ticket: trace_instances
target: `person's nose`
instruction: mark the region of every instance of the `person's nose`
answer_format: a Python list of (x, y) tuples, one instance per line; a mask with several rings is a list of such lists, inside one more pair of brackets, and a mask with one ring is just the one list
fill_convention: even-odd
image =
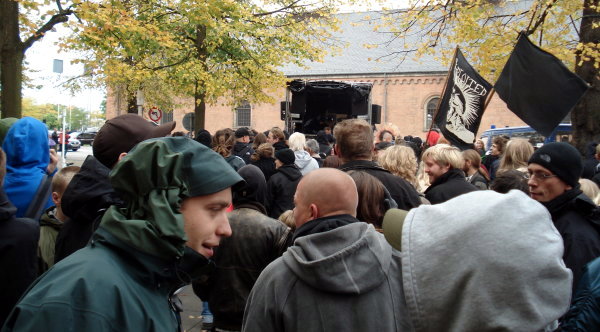
[(216, 232), (216, 234), (222, 237), (227, 237), (231, 236), (232, 232), (227, 216), (228, 215), (224, 212), (223, 212), (218, 225)]

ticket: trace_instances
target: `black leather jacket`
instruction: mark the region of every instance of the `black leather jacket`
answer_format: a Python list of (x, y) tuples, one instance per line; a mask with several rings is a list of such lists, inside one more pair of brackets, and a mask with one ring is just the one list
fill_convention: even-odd
[(245, 204), (236, 207), (228, 216), (232, 231), (232, 236), (222, 240), (213, 257), (216, 264), (216, 269), (207, 281), (194, 284), (194, 290), (201, 298), (208, 299), (214, 318), (214, 324), (216, 328), (237, 331), (241, 330), (243, 316), (247, 297), (263, 269), (270, 263), (281, 255), (291, 243), (292, 235), (290, 229), (280, 222), (264, 215), (264, 209), (258, 204)]

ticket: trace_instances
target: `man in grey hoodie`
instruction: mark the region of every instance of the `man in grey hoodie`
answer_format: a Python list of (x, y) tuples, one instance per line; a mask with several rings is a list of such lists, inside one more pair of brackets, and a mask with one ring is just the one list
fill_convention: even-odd
[(358, 197), (356, 187), (351, 177), (336, 169), (325, 168), (312, 171), (303, 178), (298, 185), (295, 197), (294, 217), (297, 229), (294, 238), (294, 245), (262, 272), (247, 300), (242, 331), (278, 332), (293, 331), (401, 331), (410, 329), (409, 317), (401, 314), (406, 311), (400, 275), (400, 256), (386, 243), (385, 238), (371, 226), (355, 219)]

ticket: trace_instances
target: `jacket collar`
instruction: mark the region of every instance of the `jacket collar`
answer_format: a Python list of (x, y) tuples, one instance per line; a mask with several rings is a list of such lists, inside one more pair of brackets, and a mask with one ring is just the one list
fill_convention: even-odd
[(177, 289), (199, 278), (204, 275), (208, 275), (214, 267), (214, 262), (208, 259), (186, 246), (183, 257), (174, 257), (168, 260), (144, 253), (122, 241), (101, 226), (94, 234), (90, 242), (89, 246), (94, 247), (98, 245), (107, 247), (115, 251), (125, 262), (129, 268), (128, 271), (134, 279), (139, 280), (144, 283), (169, 292), (173, 292)]
[(432, 183), (430, 187), (433, 187), (442, 183), (444, 183), (451, 179), (460, 178), (460, 179), (465, 180), (465, 175), (463, 171), (459, 169), (453, 168), (451, 169), (450, 169), (445, 173), (439, 177)]
[(357, 169), (374, 169), (382, 171), (389, 172), (377, 164), (376, 162), (367, 160), (353, 160), (343, 164), (340, 168), (340, 170), (345, 171), (347, 171)]

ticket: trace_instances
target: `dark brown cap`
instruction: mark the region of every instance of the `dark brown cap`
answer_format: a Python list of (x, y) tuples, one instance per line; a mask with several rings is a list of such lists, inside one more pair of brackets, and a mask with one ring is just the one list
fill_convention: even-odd
[(108, 168), (112, 168), (117, 163), (119, 155), (124, 152), (127, 153), (138, 143), (150, 138), (163, 137), (168, 135), (175, 127), (176, 123), (173, 121), (157, 126), (150, 122), (135, 114), (124, 114), (109, 120), (101, 127), (94, 139), (93, 144), (93, 154), (95, 158)]

